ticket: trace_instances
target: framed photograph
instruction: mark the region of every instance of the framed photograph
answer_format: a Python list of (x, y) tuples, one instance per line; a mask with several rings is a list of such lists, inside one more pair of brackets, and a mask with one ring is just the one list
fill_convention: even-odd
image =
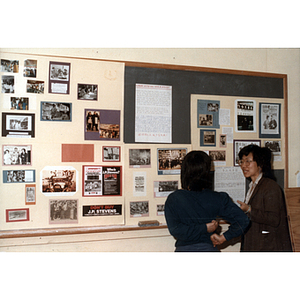
[(28, 110), (29, 108), (29, 98), (27, 97), (11, 97), (10, 100), (10, 109), (13, 110)]
[(34, 184), (26, 184), (25, 187), (25, 205), (35, 205), (36, 203), (36, 185)]
[(242, 100), (238, 99), (235, 103), (235, 115), (236, 121), (235, 119), (236, 129), (235, 127), (236, 132), (256, 132), (256, 101), (252, 100)]
[(103, 146), (102, 160), (104, 162), (120, 162), (121, 152), (121, 147), (119, 146)]
[(145, 217), (149, 216), (149, 201), (136, 201), (134, 202), (130, 202), (130, 217)]
[(219, 142), (220, 140), (219, 147), (223, 148), (221, 147), (226, 148), (227, 146), (227, 134), (221, 134), (219, 135), (220, 139)]
[(177, 190), (178, 190), (178, 180), (173, 180), (175, 181), (154, 181), (154, 196), (155, 198), (166, 197), (173, 192)]
[(72, 120), (72, 103), (56, 102), (46, 102), (42, 101), (41, 104), (40, 114), (41, 116), (41, 121), (58, 121), (71, 122)]
[(200, 132), (200, 146), (202, 146), (211, 147), (216, 146), (216, 130), (207, 130), (201, 129)]
[(25, 77), (29, 77), (36, 78), (37, 74), (37, 60), (26, 59), (28, 60), (24, 60), (23, 76)]
[(82, 196), (86, 197), (113, 196), (122, 196), (122, 166), (110, 166), (88, 165), (83, 165), (83, 187)]
[(6, 209), (6, 222), (14, 222), (29, 221), (29, 208), (24, 208), (20, 209)]
[(281, 138), (281, 104), (279, 103), (259, 103), (259, 137), (262, 138)]
[(1, 72), (2, 72), (18, 73), (19, 71), (19, 61), (17, 60), (15, 60), (1, 59)]
[(31, 155), (32, 151), (31, 149), (31, 145), (4, 145), (2, 146), (3, 160), (3, 165), (30, 165), (32, 164)]
[(31, 183), (35, 182), (35, 170), (3, 170), (3, 183)]
[(78, 184), (78, 173), (76, 169), (72, 167), (58, 166), (60, 167), (46, 167), (41, 171), (40, 180), (41, 192), (46, 196), (53, 196), (57, 195), (64, 196), (69, 196), (73, 195), (77, 192)]
[(256, 145), (261, 146), (261, 140), (234, 140), (233, 146), (234, 154), (234, 166), (239, 166), (238, 161), (239, 159), (238, 154), (241, 149), (246, 146), (252, 144)]
[(129, 167), (132, 168), (150, 168), (151, 166), (151, 150), (149, 149), (129, 149)]
[(184, 158), (187, 153), (187, 148), (158, 148), (157, 151), (158, 162), (157, 160), (158, 168), (158, 175), (171, 175), (180, 174), (181, 166), (182, 162)]
[(220, 101), (212, 100), (200, 100), (200, 98), (197, 102), (197, 117), (198, 115), (197, 126), (199, 128), (220, 128), (219, 121), (219, 117)]
[(70, 63), (56, 62), (50, 62), (49, 65), (49, 80), (48, 91), (49, 93), (62, 94), (69, 94), (70, 90), (70, 71), (71, 65)]
[(120, 141), (120, 110), (105, 110), (89, 109), (85, 109), (85, 140), (101, 140), (116, 141)]
[(99, 99), (97, 98), (98, 92), (98, 85), (88, 84), (78, 84), (78, 91), (77, 89), (78, 100), (91, 100), (96, 101)]
[(25, 137), (27, 138), (31, 138), (35, 137), (35, 116), (34, 114), (24, 113), (2, 113), (2, 137), (8, 137), (21, 138)]
[(27, 82), (26, 89), (27, 93), (42, 94), (44, 94), (44, 81), (36, 80), (27, 80)]
[(67, 224), (78, 223), (78, 200), (64, 200), (60, 199), (58, 200), (49, 200), (49, 224)]
[(14, 76), (4, 75), (2, 75), (2, 81), (1, 79), (2, 87), (2, 93), (14, 93), (15, 91), (15, 83)]

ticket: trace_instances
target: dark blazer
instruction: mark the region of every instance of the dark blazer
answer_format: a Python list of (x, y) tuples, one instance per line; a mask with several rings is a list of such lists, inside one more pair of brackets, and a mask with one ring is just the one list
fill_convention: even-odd
[(255, 189), (250, 199), (249, 203), (251, 206), (251, 213), (249, 214), (250, 224), (243, 238), (242, 247), (241, 251), (292, 251), (288, 225), (286, 208), (283, 191), (277, 183), (273, 180), (268, 178), (262, 177)]

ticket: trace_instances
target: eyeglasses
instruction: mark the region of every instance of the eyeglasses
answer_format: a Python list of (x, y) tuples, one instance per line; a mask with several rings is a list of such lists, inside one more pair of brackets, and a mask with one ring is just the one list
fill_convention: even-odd
[(240, 166), (244, 164), (247, 166), (251, 165), (249, 164), (253, 162), (253, 160), (238, 160), (239, 167)]

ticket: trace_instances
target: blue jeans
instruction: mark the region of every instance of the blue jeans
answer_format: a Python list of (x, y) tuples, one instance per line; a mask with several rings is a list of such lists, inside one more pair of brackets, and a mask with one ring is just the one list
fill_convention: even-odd
[(216, 246), (215, 248), (212, 244), (206, 243), (198, 243), (196, 244), (181, 246), (176, 247), (175, 252), (220, 252)]

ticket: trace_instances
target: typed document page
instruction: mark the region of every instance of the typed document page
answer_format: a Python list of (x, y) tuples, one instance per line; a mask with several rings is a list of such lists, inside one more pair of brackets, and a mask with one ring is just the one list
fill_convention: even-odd
[(135, 109), (135, 142), (142, 142), (165, 143), (172, 143), (172, 86), (160, 85), (136, 84)]

